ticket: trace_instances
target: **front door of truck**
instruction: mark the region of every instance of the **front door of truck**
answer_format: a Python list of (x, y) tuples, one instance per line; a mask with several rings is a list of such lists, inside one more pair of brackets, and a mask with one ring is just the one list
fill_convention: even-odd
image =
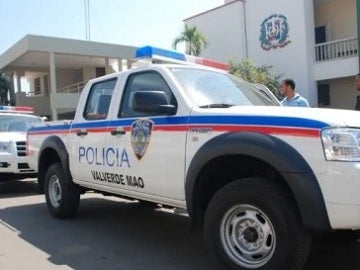
[[(112, 166), (108, 166), (109, 177), (113, 180), (111, 185), (131, 194), (140, 193), (176, 199), (184, 199), (184, 169), (185, 159), (186, 119), (184, 119), (184, 123), (180, 123), (181, 119), (175, 115), (177, 102), (168, 84), (162, 75), (155, 70), (130, 74), (125, 82), (123, 96), (119, 105), (118, 119), (110, 121), (108, 128), (112, 130), (108, 135), (107, 145), (113, 149), (108, 152), (114, 158), (110, 161)], [(174, 113), (170, 115), (166, 113), (152, 113), (135, 110), (137, 92), (151, 93), (146, 98), (146, 102), (153, 103), (151, 92), (155, 92), (163, 96), (165, 105), (174, 107)]]

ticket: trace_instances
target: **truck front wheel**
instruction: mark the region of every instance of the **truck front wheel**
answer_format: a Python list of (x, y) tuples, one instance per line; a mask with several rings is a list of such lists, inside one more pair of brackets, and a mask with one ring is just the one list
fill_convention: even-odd
[(296, 209), (286, 190), (282, 187), (270, 180), (259, 178), (246, 178), (231, 183), (216, 192), (209, 204), (205, 214), (204, 233), (205, 241), (210, 251), (219, 262), (228, 269), (262, 269), (286, 269), (297, 270), (302, 268), (306, 261), (311, 245), (311, 236), (302, 228)]
[(74, 216), (77, 212), (80, 200), (80, 192), (78, 186), (73, 183), (65, 174), (63, 169), (60, 163), (53, 163), (48, 169), (46, 173), (45, 180), (45, 192), (46, 202), (49, 210), (53, 216), (60, 218), (68, 218)]

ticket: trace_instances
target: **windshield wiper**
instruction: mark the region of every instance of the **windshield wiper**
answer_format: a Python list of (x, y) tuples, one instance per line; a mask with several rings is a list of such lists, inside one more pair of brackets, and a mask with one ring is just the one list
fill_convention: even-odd
[(215, 104), (209, 104), (200, 106), (200, 108), (228, 108), (234, 106), (233, 104), (217, 103), (213, 103)]

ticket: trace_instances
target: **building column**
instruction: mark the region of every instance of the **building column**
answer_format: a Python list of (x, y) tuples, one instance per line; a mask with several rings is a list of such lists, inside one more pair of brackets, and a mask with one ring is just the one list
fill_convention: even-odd
[(11, 106), (15, 106), (16, 104), (15, 90), (14, 77), (14, 73), (10, 73), (12, 74), (9, 74), (9, 98), (10, 104)]
[(22, 89), (21, 88), (21, 76), (18, 71), (17, 73), (16, 71), (16, 93), (20, 93)]
[(57, 110), (55, 102), (53, 102), (53, 98), (56, 94), (57, 91), (56, 86), (56, 74), (55, 57), (55, 53), (50, 51), (49, 56), (50, 76), (50, 104), (52, 120), (58, 120), (57, 114)]
[(110, 74), (111, 72), (111, 68), (109, 64), (109, 58), (106, 57), (105, 60), (105, 74)]
[(123, 70), (123, 63), (122, 59), (118, 58), (120, 59), (117, 59), (118, 63), (118, 72), (124, 71)]
[(128, 70), (132, 68), (132, 60), (130, 59), (125, 60), (127, 61), (127, 68)]

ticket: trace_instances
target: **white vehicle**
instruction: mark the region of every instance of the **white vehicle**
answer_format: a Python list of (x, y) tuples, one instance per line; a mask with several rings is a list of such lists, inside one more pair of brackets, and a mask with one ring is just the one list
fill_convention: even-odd
[(42, 122), (41, 118), (32, 114), (33, 112), (33, 108), (29, 107), (0, 106), (0, 181), (15, 179), (21, 179), (29, 177), (36, 177), (36, 170), (29, 167), (27, 160), (27, 151), (26, 134), (27, 130), (31, 125)]
[[(81, 94), (74, 120), (66, 123), (54, 123), (32, 128), (28, 132), (31, 168), (38, 170), (38, 184), (45, 191), (46, 201), (51, 214), (59, 218), (67, 218), (75, 215), (78, 209), (81, 194), (87, 190), (179, 208), (186, 210), (194, 226), (203, 230), (206, 246), (224, 269), (302, 269), (310, 250), (312, 233), (348, 229), (360, 229), (360, 113), (355, 111), (330, 109), (282, 107), (264, 87), (250, 84), (225, 72), (196, 65), (150, 64), (144, 66), (91, 80)], [(138, 49), (137, 57), (150, 57), (162, 60), (172, 57), (178, 62), (185, 60), (185, 55), (149, 47)]]

